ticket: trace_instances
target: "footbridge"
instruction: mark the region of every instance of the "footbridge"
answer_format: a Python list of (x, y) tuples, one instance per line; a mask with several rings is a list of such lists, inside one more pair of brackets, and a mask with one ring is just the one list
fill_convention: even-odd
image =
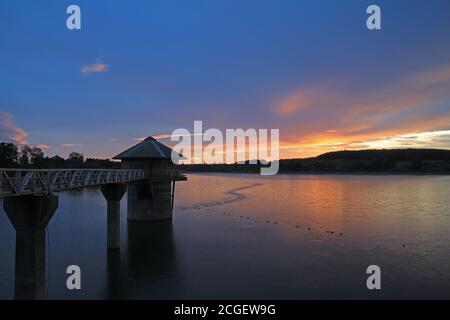
[(180, 170), (158, 170), (148, 172), (140, 169), (128, 170), (98, 169), (0, 169), (0, 198), (5, 197), (30, 195), (45, 194), (93, 186), (98, 186), (110, 184), (122, 184), (131, 182), (135, 182), (148, 179), (152, 181), (183, 181), (187, 179)]
[(134, 221), (152, 221), (172, 218), (176, 181), (186, 181), (187, 177), (180, 170), (175, 170), (178, 166), (171, 160), (172, 150), (149, 136), (148, 138), (113, 158), (121, 161), (121, 169), (0, 169), (0, 199), (3, 203), (4, 210), (16, 232), (15, 261), (15, 299), (40, 299), (45, 298), (46, 229), (59, 205), (58, 192), (98, 186), (106, 201), (106, 215), (107, 233), (105, 239), (107, 250), (120, 250), (120, 201), (127, 190), (127, 219)]
[(146, 172), (143, 170), (119, 170), (97, 169), (51, 169), (47, 170), (7, 169), (0, 169), (0, 197), (21, 196), (39, 194), (48, 194), (56, 192), (92, 186), (98, 186), (106, 184), (119, 183), (124, 183), (146, 179)]

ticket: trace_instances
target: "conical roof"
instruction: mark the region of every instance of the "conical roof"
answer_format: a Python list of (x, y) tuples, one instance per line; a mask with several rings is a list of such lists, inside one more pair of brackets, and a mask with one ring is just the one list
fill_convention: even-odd
[[(144, 140), (128, 149), (113, 157), (113, 159), (133, 159), (156, 158), (171, 159), (172, 149), (154, 139), (153, 137), (149, 136)], [(180, 153), (180, 159), (184, 158)]]

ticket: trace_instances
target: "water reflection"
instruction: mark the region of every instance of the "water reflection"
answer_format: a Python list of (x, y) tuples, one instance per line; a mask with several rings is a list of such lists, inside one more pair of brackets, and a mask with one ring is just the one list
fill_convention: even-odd
[[(121, 203), (121, 250), (107, 254), (106, 229), (106, 202), (98, 189), (87, 189), (82, 192), (60, 193), (60, 206), (48, 226), (47, 257), (48, 299), (229, 299), (370, 298), (450, 298), (450, 256), (448, 231), (450, 227), (449, 176), (279, 176), (270, 178), (248, 175), (189, 175), (189, 182), (177, 188), (173, 221), (157, 222), (129, 222), (126, 218), (126, 197)], [(11, 299), (14, 295), (14, 261), (15, 231), (5, 213), (0, 213), (0, 299)], [(375, 296), (365, 288), (366, 269), (371, 263), (382, 266), (383, 290)], [(67, 265), (78, 264), (82, 270), (82, 290), (66, 290)]]
[(121, 288), (122, 271), (121, 254), (119, 250), (110, 250), (107, 254), (107, 278), (106, 299), (121, 299), (125, 298), (122, 295), (123, 288)]
[(177, 260), (176, 248), (174, 238), (172, 220), (165, 221), (143, 222), (127, 221), (127, 236), (125, 253), (115, 252), (108, 252), (108, 283), (107, 290), (108, 298), (113, 299), (147, 298), (161, 294), (161, 288), (167, 285), (167, 280), (173, 281), (172, 275), (176, 272)]

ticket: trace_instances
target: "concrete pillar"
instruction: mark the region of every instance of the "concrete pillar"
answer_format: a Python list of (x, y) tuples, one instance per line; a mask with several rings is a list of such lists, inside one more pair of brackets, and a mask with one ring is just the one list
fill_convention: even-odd
[(120, 249), (120, 202), (127, 188), (126, 184), (107, 184), (101, 186), (101, 191), (103, 195), (107, 201), (107, 246), (108, 250), (115, 250)]
[(133, 183), (129, 184), (128, 191), (128, 209), (127, 216), (129, 221), (146, 221), (169, 220), (172, 218), (171, 182), (169, 181), (161, 182), (143, 181), (141, 182)]
[(16, 231), (15, 283), (15, 299), (45, 299), (45, 267), (46, 256), (45, 252), (46, 246), (46, 228), (58, 206), (58, 197), (54, 195), (32, 195), (28, 196), (11, 197), (4, 199), (4, 210), (9, 218)]

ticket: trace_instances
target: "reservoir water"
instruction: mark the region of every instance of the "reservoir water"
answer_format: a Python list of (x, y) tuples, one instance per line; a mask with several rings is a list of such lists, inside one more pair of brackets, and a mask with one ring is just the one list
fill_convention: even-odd
[[(322, 298), (333, 299), (358, 298), (450, 298), (450, 176), (294, 175), (280, 175), (273, 177), (233, 174), (190, 174), (187, 182), (177, 183), (173, 220), (153, 223), (126, 222), (126, 195), (121, 203), (121, 251), (108, 253), (106, 249), (106, 202), (98, 188), (59, 193), (59, 207), (48, 227), (47, 242), (47, 279), (46, 294), (48, 299), (306, 299)], [(15, 232), (4, 212), (0, 208), (0, 299), (14, 298), (14, 264)], [(70, 291), (66, 289), (66, 267), (74, 264), (80, 266), (82, 273), (82, 289)], [(382, 290), (370, 291), (366, 286), (368, 265), (378, 265), (381, 269)]]

